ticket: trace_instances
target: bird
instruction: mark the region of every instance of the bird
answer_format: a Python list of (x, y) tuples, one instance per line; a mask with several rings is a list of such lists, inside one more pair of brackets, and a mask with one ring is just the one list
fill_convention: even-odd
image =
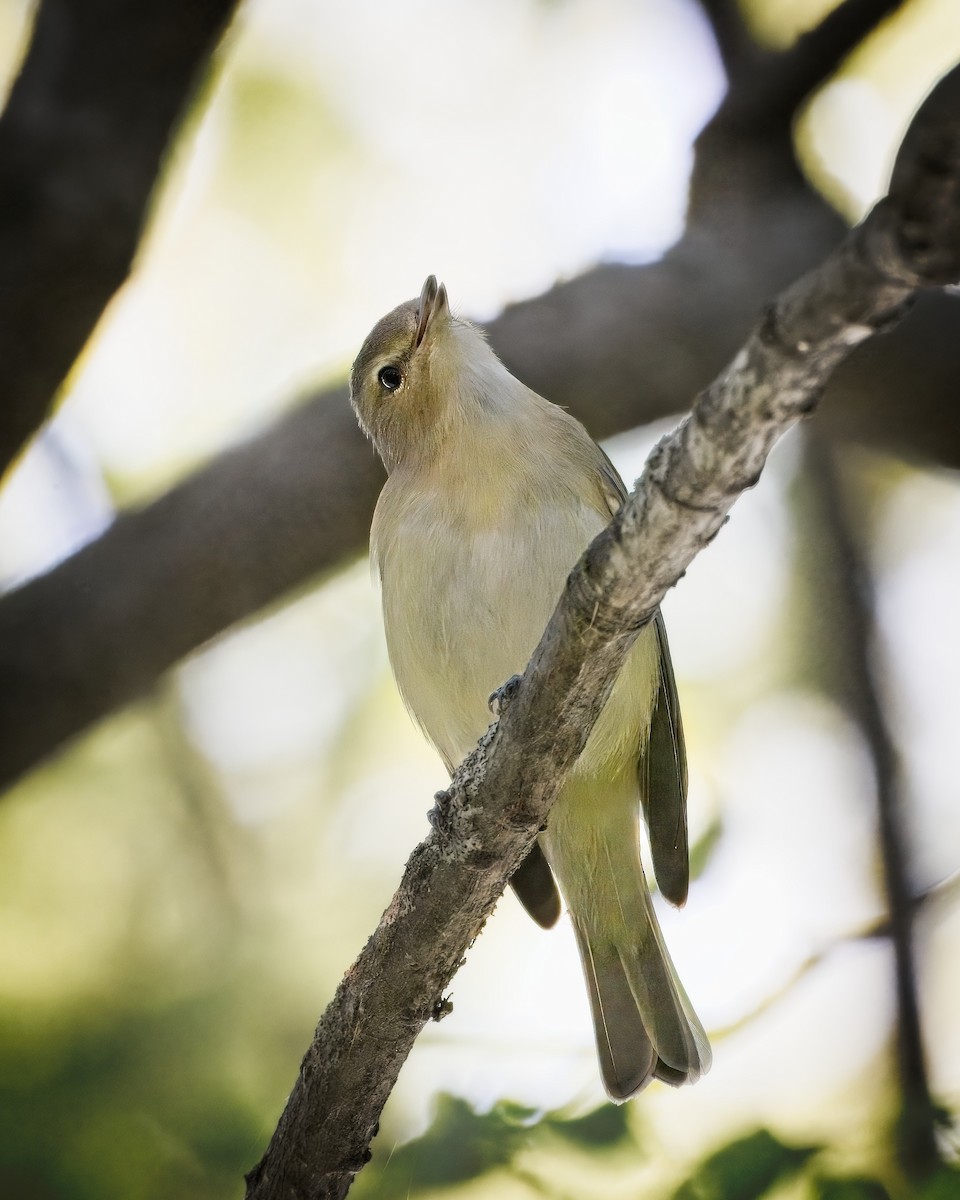
[[(574, 417), (521, 383), (501, 362), (478, 327), (453, 313), (445, 287), (431, 274), (418, 297), (387, 312), (367, 336), (351, 368), (349, 395), (360, 424), (382, 458), (387, 474), (372, 521), (369, 547), (379, 580), (389, 660), (403, 701), (451, 775), (489, 727), (491, 694), (526, 667), (578, 558), (626, 501), (626, 487), (606, 455)], [(688, 893), (687, 766), (677, 691), (663, 619), (659, 610), (632, 646), (596, 724), (558, 794), (545, 826), (510, 882), (519, 900), (538, 924), (549, 929), (561, 915), (561, 895), (570, 914), (588, 991), (603, 1084), (611, 1101), (626, 1102), (655, 1078), (675, 1086), (696, 1080), (711, 1067), (710, 1045), (667, 951), (641, 861), (640, 822), (645, 819), (656, 883), (665, 900), (681, 907)]]

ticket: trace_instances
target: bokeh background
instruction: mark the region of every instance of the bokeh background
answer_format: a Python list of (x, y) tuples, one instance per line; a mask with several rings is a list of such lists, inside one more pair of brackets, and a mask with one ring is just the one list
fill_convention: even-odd
[[(660, 911), (685, 986), (714, 1039), (715, 1069), (694, 1089), (655, 1086), (623, 1109), (604, 1104), (575, 947), (568, 927), (543, 935), (506, 895), (453, 984), (453, 1013), (422, 1035), (390, 1101), (357, 1197), (582, 1198), (859, 1198), (921, 1195), (896, 1163), (897, 1023), (877, 827), (875, 762), (838, 673), (833, 527), (816, 480), (836, 481), (874, 590), (876, 684), (900, 758), (922, 1024), (932, 1094), (946, 1115), (937, 1137), (947, 1162), (958, 1148), (946, 1117), (960, 1111), (960, 826), (955, 740), (960, 701), (960, 490), (952, 470), (851, 445), (827, 452), (798, 430), (664, 605), (687, 730), (696, 879), (683, 912)], [(56, 414), (9, 474), (0, 498), (0, 581), (10, 591), (97, 539), (121, 509), (150, 502), (228, 445), (253, 436), (314, 388), (341, 379), (370, 325), (433, 272), (445, 280), (457, 310), (482, 320), (600, 262), (653, 263), (682, 235), (695, 137), (723, 100), (726, 74), (709, 22), (695, 0), (358, 0), (256, 0), (241, 7), (167, 157), (131, 278), (113, 300), (63, 389)], [(0, 1194), (25, 1200), (235, 1197), (269, 1137), (322, 1008), (387, 903), (445, 772), (404, 713), (388, 670), (375, 587), (365, 559), (345, 563), (205, 646), (160, 679), (146, 698), (112, 715), (22, 779), (0, 802)], [(956, 0), (912, 0), (871, 35), (801, 110), (794, 141), (808, 179), (850, 221), (882, 194), (898, 142), (924, 92), (960, 55)], [(773, 52), (790, 46), (834, 6), (827, 0), (751, 0), (742, 7), (752, 38)], [(0, 78), (11, 84), (29, 41), (33, 6), (0, 0)], [(665, 424), (661, 420), (604, 443), (630, 481)], [(941, 1175), (923, 1194), (960, 1197), (956, 1176)]]

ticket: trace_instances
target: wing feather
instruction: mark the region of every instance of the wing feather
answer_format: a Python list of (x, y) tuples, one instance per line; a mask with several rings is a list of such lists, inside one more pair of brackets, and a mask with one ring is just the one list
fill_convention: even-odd
[(647, 746), (638, 763), (643, 809), (649, 834), (655, 876), (662, 895), (678, 907), (686, 901), (689, 882), (689, 862), (687, 816), (687, 770), (684, 737), (674, 674), (662, 614), (658, 611), (654, 619), (659, 651), (659, 688)]

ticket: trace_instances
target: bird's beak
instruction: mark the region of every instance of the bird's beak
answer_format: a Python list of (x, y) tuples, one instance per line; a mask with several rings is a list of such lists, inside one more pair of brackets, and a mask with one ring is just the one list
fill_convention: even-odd
[(430, 327), (443, 316), (449, 313), (449, 306), (446, 290), (443, 284), (438, 284), (435, 275), (429, 275), (426, 280), (421, 291), (415, 344), (415, 348), (419, 347), (423, 341)]

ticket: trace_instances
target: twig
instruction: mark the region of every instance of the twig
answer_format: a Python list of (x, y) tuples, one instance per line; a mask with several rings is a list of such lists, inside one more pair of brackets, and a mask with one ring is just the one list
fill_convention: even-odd
[[(634, 492), (619, 515), (585, 552), (510, 703), (438, 799), (434, 831), (414, 852), (387, 912), (325, 1011), (266, 1155), (248, 1177), (248, 1200), (328, 1200), (343, 1197), (366, 1158), (381, 1110), (402, 1064), (508, 879), (534, 839), (565, 776), (584, 744), (636, 634), (699, 550), (715, 536), (736, 498), (757, 480), (773, 442), (814, 408), (827, 378), (854, 347), (898, 319), (912, 293), (929, 279), (918, 269), (932, 261), (960, 278), (960, 210), (951, 203), (960, 175), (960, 75), (957, 68), (920, 109), (902, 153), (908, 154), (935, 132), (941, 153), (916, 165), (899, 161), (892, 192), (821, 266), (780, 296), (728, 369), (697, 400), (690, 417), (655, 449)], [(924, 194), (922, 230), (913, 199)]]
[[(794, 970), (775, 990), (762, 998), (752, 1009), (725, 1026), (709, 1028), (711, 1042), (717, 1043), (738, 1033), (747, 1028), (792, 993), (802, 979), (820, 966), (839, 949), (852, 943), (891, 937), (891, 923), (889, 917), (885, 916), (860, 928), (843, 933), (807, 957)], [(960, 880), (960, 875), (947, 880), (926, 892), (911, 898), (911, 910), (915, 916), (929, 901), (943, 900), (958, 890), (957, 885)]]
[(817, 552), (828, 564), (831, 622), (837, 625), (835, 648), (843, 657), (843, 694), (864, 735), (873, 764), (880, 848), (894, 962), (897, 1009), (896, 1043), (901, 1108), (897, 1136), (900, 1165), (908, 1179), (917, 1180), (933, 1173), (941, 1162), (936, 1140), (937, 1110), (930, 1093), (923, 1046), (913, 939), (915, 907), (912, 896), (904, 821), (902, 772), (875, 678), (876, 630), (873, 580), (851, 517), (848, 490), (840, 464), (817, 437), (806, 439), (805, 466), (816, 494), (812, 499), (818, 510)]

